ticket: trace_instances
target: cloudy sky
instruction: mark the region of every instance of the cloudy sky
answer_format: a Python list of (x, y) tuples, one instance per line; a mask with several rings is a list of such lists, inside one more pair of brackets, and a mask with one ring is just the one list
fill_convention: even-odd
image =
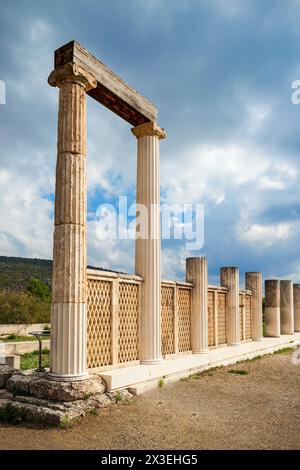
[[(161, 145), (161, 188), (163, 201), (173, 203), (203, 203), (205, 207), (205, 241), (203, 249), (192, 255), (207, 255), (211, 282), (218, 282), (219, 266), (236, 265), (243, 271), (262, 270), (265, 277), (291, 278), (300, 281), (300, 106), (291, 103), (292, 82), (300, 78), (300, 0), (85, 0), (19, 1), (1, 2), (0, 31), (0, 79), (6, 83), (6, 105), (0, 105), (0, 196), (0, 255), (52, 258), (53, 197), (56, 150), (57, 89), (48, 86), (47, 78), (53, 67), (53, 51), (74, 38), (159, 107), (159, 124), (167, 130), (169, 136)], [(133, 241), (100, 240), (95, 215), (96, 207), (103, 202), (114, 203), (117, 195), (133, 195), (135, 182), (136, 144), (129, 125), (88, 97), (88, 264), (133, 272)], [(191, 254), (185, 250), (184, 242), (163, 241), (163, 278), (184, 278), (184, 259)]]

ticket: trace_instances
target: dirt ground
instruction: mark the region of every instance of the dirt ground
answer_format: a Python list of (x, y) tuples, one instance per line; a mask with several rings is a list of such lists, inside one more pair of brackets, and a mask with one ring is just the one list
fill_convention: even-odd
[[(118, 404), (99, 411), (97, 416), (90, 416), (71, 429), (47, 429), (21, 424), (16, 426), (0, 424), (0, 449), (300, 449), (300, 364), (296, 365), (291, 362), (291, 352), (283, 354), (277, 354), (257, 360), (204, 373), (197, 378), (192, 378), (151, 391), (128, 402)], [(228, 373), (233, 369), (245, 370), (249, 373), (244, 375)]]

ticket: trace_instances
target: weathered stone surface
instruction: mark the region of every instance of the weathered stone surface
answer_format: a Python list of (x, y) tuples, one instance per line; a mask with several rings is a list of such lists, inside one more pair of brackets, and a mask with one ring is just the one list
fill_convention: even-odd
[(300, 284), (293, 284), (293, 289), (294, 309), (294, 326), (295, 332), (300, 332)]
[(294, 334), (294, 317), (293, 294), (293, 285), (291, 280), (280, 280), (280, 312), (281, 334)]
[(124, 390), (120, 390), (112, 392), (107, 392), (105, 395), (114, 403), (118, 402), (119, 401), (127, 400), (133, 398), (133, 394), (128, 391), (130, 390), (125, 389)]
[[(14, 424), (21, 422), (35, 422), (40, 424), (44, 424), (52, 426), (69, 426), (80, 418), (84, 418), (89, 413), (94, 412), (99, 408), (109, 406), (117, 400), (110, 399), (108, 395), (103, 393), (94, 395), (89, 398), (82, 400), (59, 402), (38, 398), (26, 396), (14, 396), (7, 391), (5, 395), (0, 393), (0, 421), (7, 421)], [(125, 392), (124, 397), (128, 395)]]
[(265, 280), (265, 318), (266, 332), (266, 336), (273, 337), (280, 337), (280, 281), (272, 279), (270, 280)]
[(16, 372), (15, 369), (13, 369), (4, 365), (0, 367), (0, 389), (6, 389), (8, 379), (10, 379), (12, 375)]
[(262, 272), (245, 272), (245, 287), (252, 292), (251, 305), (251, 322), (252, 340), (261, 340), (263, 336), (263, 326), (262, 303)]
[(8, 392), (6, 388), (5, 389), (1, 389), (0, 392), (0, 399), (12, 399), (13, 397), (13, 395), (9, 392)]
[(222, 287), (226, 287), (228, 289), (226, 297), (226, 336), (228, 345), (233, 346), (240, 344), (240, 325), (239, 302), (239, 268), (235, 267), (222, 267), (220, 271), (221, 285)]
[(198, 353), (208, 351), (208, 294), (207, 290), (208, 278), (208, 274), (207, 259), (204, 257), (192, 257), (186, 259), (186, 280), (194, 285), (192, 292), (192, 313), (191, 320), (192, 324), (191, 329), (192, 335), (191, 340), (193, 353)]
[(60, 87), (59, 100), (56, 185), (55, 198), (55, 220), (53, 266), (52, 303), (51, 326), (52, 324), (51, 367), (52, 373), (67, 381), (71, 378), (84, 380), (87, 376), (86, 367), (86, 235), (86, 171), (85, 166), (86, 144), (86, 91), (96, 86), (97, 82), (94, 77), (80, 66), (75, 64), (67, 64), (52, 72), (48, 80), (51, 85)]
[(16, 374), (7, 381), (7, 389), (16, 396), (27, 396), (34, 397), (38, 399), (43, 399), (60, 402), (69, 402), (86, 399), (96, 394), (103, 394), (105, 391), (105, 383), (101, 377), (97, 375), (90, 376), (87, 380), (75, 382), (70, 382), (49, 380), (46, 374), (34, 374), (30, 375), (20, 374)]
[(86, 380), (75, 382), (60, 382), (49, 380), (46, 378), (32, 383), (31, 390), (33, 395), (38, 398), (43, 398), (58, 401), (72, 401), (86, 398), (91, 396), (91, 395), (104, 393), (105, 389), (105, 383), (99, 376), (95, 375)]
[(86, 71), (92, 74), (97, 79), (97, 87), (90, 90), (88, 94), (96, 100), (121, 117), (131, 124), (136, 126), (145, 122), (157, 120), (158, 111), (156, 107), (132, 88), (111, 70), (75, 41), (71, 41), (70, 43), (66, 44), (55, 51), (55, 69), (63, 70), (62, 66), (69, 64), (80, 65)]

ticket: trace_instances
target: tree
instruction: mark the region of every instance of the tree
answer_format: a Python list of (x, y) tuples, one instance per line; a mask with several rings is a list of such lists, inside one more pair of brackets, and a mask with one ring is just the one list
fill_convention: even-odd
[(49, 286), (43, 283), (38, 279), (32, 277), (29, 281), (27, 288), (27, 291), (34, 295), (35, 296), (42, 301), (47, 302), (51, 302), (51, 292)]

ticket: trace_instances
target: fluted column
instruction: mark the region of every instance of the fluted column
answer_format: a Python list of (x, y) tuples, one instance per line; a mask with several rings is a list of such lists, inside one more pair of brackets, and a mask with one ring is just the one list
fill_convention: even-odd
[(252, 339), (259, 342), (263, 337), (262, 312), (262, 272), (246, 272), (245, 275), (245, 285), (246, 289), (252, 291), (251, 302), (251, 325)]
[(292, 281), (288, 280), (281, 280), (280, 283), (280, 316), (281, 330), (281, 334), (294, 334), (294, 322), (293, 299), (293, 290)]
[(48, 81), (50, 85), (59, 87), (59, 101), (56, 174), (54, 227), (53, 268), (51, 330), (51, 377), (61, 380), (80, 380), (87, 377), (86, 364), (86, 249), (86, 199), (87, 195), (85, 162), (86, 158), (86, 92), (97, 85), (95, 78), (78, 65), (68, 64), (53, 71), (50, 75)]
[(293, 290), (294, 310), (294, 326), (295, 332), (300, 332), (300, 284), (293, 284)]
[(202, 353), (208, 351), (208, 294), (207, 290), (208, 286), (208, 274), (207, 259), (204, 257), (194, 257), (186, 259), (186, 281), (191, 283), (194, 285), (192, 291), (192, 307), (191, 330), (192, 353)]
[(271, 337), (280, 337), (280, 284), (279, 280), (265, 280), (265, 320), (266, 336)]
[(135, 272), (143, 278), (141, 301), (140, 350), (140, 358), (142, 363), (153, 364), (162, 361), (161, 350), (161, 264), (160, 217), (160, 173), (159, 140), (166, 137), (165, 131), (152, 121), (135, 127), (131, 130), (138, 140), (137, 149), (137, 189), (136, 193), (137, 211), (137, 234), (135, 246)]
[(221, 282), (221, 286), (225, 287), (228, 289), (226, 297), (226, 330), (227, 344), (230, 346), (235, 346), (240, 344), (240, 334), (239, 301), (239, 267), (222, 267), (220, 273)]

